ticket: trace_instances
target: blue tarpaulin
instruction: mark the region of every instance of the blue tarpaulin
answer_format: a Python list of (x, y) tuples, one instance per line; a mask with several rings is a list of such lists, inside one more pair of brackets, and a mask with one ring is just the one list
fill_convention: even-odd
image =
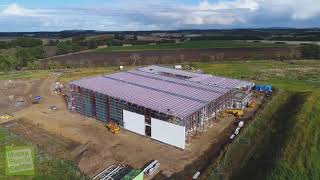
[(270, 85), (266, 85), (265, 87), (265, 91), (272, 91), (272, 86)]
[(272, 91), (272, 86), (270, 85), (256, 85), (255, 88), (256, 91)]
[(255, 88), (256, 91), (260, 91), (260, 85), (256, 85)]

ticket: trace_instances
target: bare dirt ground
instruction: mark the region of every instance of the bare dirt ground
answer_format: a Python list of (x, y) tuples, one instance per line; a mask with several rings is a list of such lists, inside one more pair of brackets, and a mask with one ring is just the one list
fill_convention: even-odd
[[(229, 115), (212, 123), (212, 127), (207, 129), (205, 133), (200, 133), (192, 138), (191, 142), (184, 151), (129, 132), (124, 130), (115, 135), (106, 130), (103, 124), (94, 119), (84, 117), (76, 113), (68, 112), (63, 98), (53, 93), (52, 88), (57, 79), (58, 74), (52, 74), (32, 91), (33, 95), (35, 92), (43, 98), (40, 104), (32, 105), (16, 112), (14, 114), (16, 120), (1, 126), (6, 126), (16, 133), (21, 135), (32, 141), (37, 143), (46, 150), (54, 155), (64, 158), (70, 159), (70, 155), (82, 144), (89, 144), (88, 149), (71, 160), (77, 163), (81, 170), (91, 176), (92, 176), (109, 166), (113, 164), (127, 164), (136, 168), (141, 168), (149, 161), (155, 159), (159, 160), (161, 164), (160, 168), (163, 174), (170, 175), (184, 170), (195, 162), (202, 162), (203, 159), (209, 159), (218, 154), (222, 144), (226, 141), (232, 130), (235, 118), (231, 115)], [(187, 174), (195, 173), (196, 168), (203, 168), (207, 164), (201, 163), (195, 163), (197, 166), (187, 170)], [(54, 111), (49, 108), (52, 105), (56, 105), (58, 110)]]
[(14, 81), (4, 80), (0, 81), (0, 115), (3, 114), (9, 114), (19, 110), (30, 105), (32, 100), (33, 94), (33, 93), (36, 94), (38, 90), (39, 85), (41, 84), (43, 80), (39, 79), (40, 80), (20, 81), (21, 80)]

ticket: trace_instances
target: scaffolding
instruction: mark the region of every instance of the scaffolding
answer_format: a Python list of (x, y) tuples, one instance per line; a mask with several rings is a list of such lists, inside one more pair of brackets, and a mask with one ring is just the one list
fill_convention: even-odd
[(232, 95), (234, 91), (235, 90), (231, 90), (225, 94), (214, 101), (208, 103), (208, 105), (193, 113), (184, 121), (184, 125), (186, 128), (186, 138), (188, 143), (189, 141), (191, 136), (198, 133), (199, 132), (203, 132), (206, 126), (209, 126), (212, 122), (212, 121), (216, 120), (218, 113), (222, 112), (227, 109), (231, 105), (232, 101)]

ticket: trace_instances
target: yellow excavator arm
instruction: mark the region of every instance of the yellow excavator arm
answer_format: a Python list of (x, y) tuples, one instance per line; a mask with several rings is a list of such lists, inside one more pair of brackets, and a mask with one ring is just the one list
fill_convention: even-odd
[(230, 109), (226, 110), (226, 113), (232, 114), (238, 117), (241, 116), (245, 115), (244, 114), (244, 113), (242, 109)]
[(113, 133), (114, 134), (118, 133), (120, 130), (120, 128), (118, 124), (114, 122), (109, 122), (109, 124), (108, 122), (106, 126), (109, 130), (109, 131)]

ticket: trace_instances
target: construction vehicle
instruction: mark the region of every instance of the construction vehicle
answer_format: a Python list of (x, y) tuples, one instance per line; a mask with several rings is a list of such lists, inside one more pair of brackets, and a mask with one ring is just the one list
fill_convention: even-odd
[(39, 104), (41, 99), (41, 96), (35, 96), (32, 102), (32, 104)]
[(229, 109), (224, 112), (231, 114), (232, 114), (237, 117), (243, 116), (244, 114), (243, 110), (241, 109)]
[(1, 115), (0, 117), (0, 121), (14, 120), (12, 119), (14, 119), (13, 115), (5, 114), (6, 115)]
[(120, 128), (118, 124), (114, 122), (110, 121), (111, 122), (107, 123), (106, 127), (110, 130), (109, 131), (113, 133), (113, 134), (117, 134), (120, 130)]

